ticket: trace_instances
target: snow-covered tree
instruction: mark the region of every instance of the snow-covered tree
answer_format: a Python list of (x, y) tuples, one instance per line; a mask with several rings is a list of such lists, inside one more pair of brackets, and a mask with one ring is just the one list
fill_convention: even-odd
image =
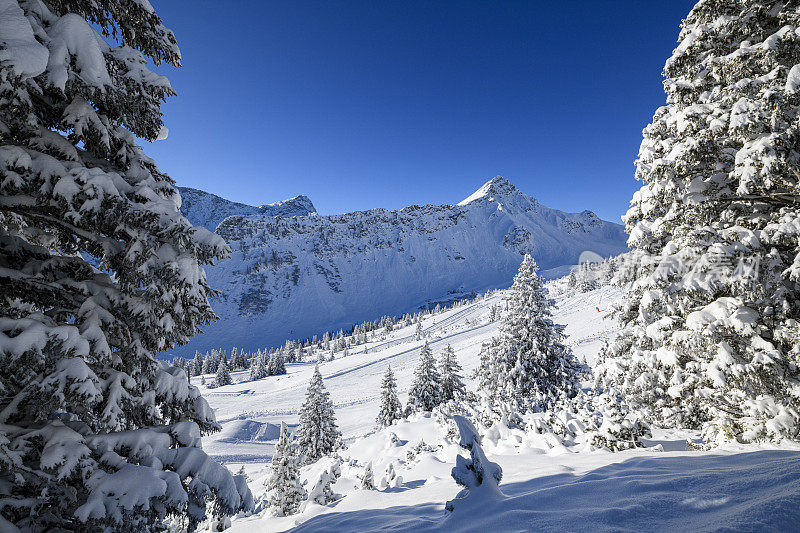
[(198, 375), (202, 374), (203, 364), (203, 356), (197, 350), (194, 357), (191, 363), (192, 369), (192, 375)]
[(313, 462), (325, 455), (335, 451), (341, 444), (341, 434), (336, 423), (335, 415), (329, 394), (325, 387), (318, 367), (315, 367), (310, 384), (307, 390), (305, 401), (300, 412), (300, 426), (297, 432), (297, 445), (299, 454), (304, 457), (306, 463)]
[(436, 368), (436, 363), (429, 346), (426, 341), (420, 352), (420, 357), (418, 365), (415, 370), (414, 379), (409, 394), (406, 411), (409, 413), (421, 411), (431, 411), (442, 402), (441, 387), (441, 378)]
[(424, 337), (424, 332), (422, 326), (422, 321), (418, 320), (416, 324), (415, 333), (415, 339), (418, 340), (422, 340)]
[(800, 319), (800, 120), (800, 15), (796, 3), (773, 0), (723, 1), (699, 1), (683, 23), (678, 46), (664, 68), (667, 105), (658, 109), (644, 133), (635, 175), (643, 183), (624, 218), (639, 274), (617, 312), (627, 329), (605, 352), (597, 371), (600, 383), (616, 387), (633, 409), (640, 409), (659, 425), (701, 428), (707, 446), (731, 439), (742, 441), (797, 439), (800, 432), (800, 349), (797, 339)]
[(508, 313), (503, 320), (500, 336), (486, 347), (481, 357), (481, 364), (477, 371), (481, 387), (493, 401), (508, 403), (521, 413), (551, 409), (560, 400), (572, 398), (579, 392), (579, 363), (564, 342), (563, 326), (554, 324), (551, 319), (553, 302), (547, 297), (542, 278), (537, 273), (538, 267), (530, 255), (526, 255), (514, 280), (508, 300)]
[(225, 257), (228, 249), (222, 239), (205, 229), (192, 227), (179, 211), (180, 197), (172, 182), (137, 145), (136, 136), (152, 141), (165, 135), (160, 104), (173, 91), (167, 79), (150, 71), (147, 63), (179, 65), (180, 54), (174, 37), (147, 2), (112, 0), (100, 2), (3, 0), (0, 28), (0, 310), (0, 476), (3, 528), (31, 531), (127, 529), (143, 531), (161, 528), (169, 514), (186, 516), (192, 529), (205, 513), (206, 497), (216, 494), (215, 513), (231, 514), (246, 506), (250, 492), (222, 467), (210, 461), (199, 446), (200, 433), (218, 429), (211, 410), (181, 370), (156, 361), (152, 355), (182, 344), (215, 317), (207, 299), (212, 295), (201, 266)]
[(397, 386), (395, 378), (390, 366), (388, 366), (383, 378), (381, 389), (381, 401), (380, 410), (376, 420), (378, 428), (386, 427), (390, 425), (396, 420), (402, 418), (402, 407), (397, 394)]
[(262, 379), (268, 376), (269, 374), (267, 367), (264, 360), (265, 356), (259, 350), (255, 359), (251, 364), (250, 368), (250, 372), (249, 379), (252, 381)]
[(298, 459), (293, 451), (286, 424), (282, 422), (279, 439), (276, 445), (272, 461), (272, 474), (266, 483), (266, 489), (272, 493), (269, 499), (270, 507), (277, 516), (287, 516), (295, 513), (308, 496), (299, 479)]
[(215, 379), (216, 388), (225, 385), (229, 385), (233, 383), (228, 367), (225, 357), (223, 356), (220, 361), (217, 371)]
[(448, 343), (440, 358), (439, 365), (439, 371), (441, 379), (441, 401), (445, 402), (462, 398), (466, 395), (466, 390), (463, 379), (459, 373), (462, 369), (457, 360), (454, 351)]
[(272, 354), (269, 358), (267, 369), (268, 375), (281, 375), (286, 374), (286, 370), (284, 362), (284, 355), (279, 351)]

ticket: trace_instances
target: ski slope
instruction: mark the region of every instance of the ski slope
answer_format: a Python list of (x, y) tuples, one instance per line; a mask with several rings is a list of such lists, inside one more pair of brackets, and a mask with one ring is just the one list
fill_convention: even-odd
[[(708, 452), (687, 451), (686, 440), (698, 437), (691, 431), (655, 431), (650, 449), (614, 453), (597, 451), (578, 452), (549, 444), (541, 435), (508, 434), (483, 442), (487, 456), (505, 469), (501, 487), (507, 498), (485, 509), (446, 515), (443, 505), (461, 490), (449, 476), (457, 454), (466, 452), (444, 439), (443, 427), (429, 415), (418, 415), (375, 433), (374, 420), (379, 409), (379, 384), (388, 364), (395, 372), (401, 402), (405, 403), (422, 342), (415, 339), (415, 326), (396, 330), (350, 352), (349, 356), (319, 365), (347, 446), (341, 453), (347, 462), (334, 489), (345, 497), (329, 506), (310, 505), (304, 512), (287, 518), (262, 515), (234, 518), (232, 531), (283, 531), (299, 525), (302, 531), (434, 530), (471, 531), (492, 527), (503, 530), (712, 530), (727, 526), (732, 530), (791, 530), (800, 520), (800, 449), (737, 445)], [(204, 438), (204, 449), (235, 471), (244, 466), (254, 495), (261, 496), (281, 420), (295, 427), (314, 363), (287, 364), (287, 374), (249, 382), (245, 371), (232, 374), (237, 384), (203, 391), (224, 430)], [(423, 329), (436, 357), (448, 343), (453, 346), (466, 378), (478, 366), (480, 347), (498, 333), (499, 322), (488, 321), (492, 305), (504, 308), (504, 290), (480, 301), (424, 318)], [(592, 365), (603, 342), (618, 330), (606, 313), (609, 306), (622, 295), (620, 289), (605, 286), (590, 293), (558, 296), (555, 322), (564, 324), (568, 342), (579, 358)], [(359, 490), (357, 477), (368, 461), (372, 463), (377, 482), (390, 463), (403, 478), (403, 487), (372, 491)], [(303, 468), (302, 474), (312, 485), (323, 468), (330, 468), (331, 458)], [(437, 449), (409, 459), (409, 453), (422, 439)]]

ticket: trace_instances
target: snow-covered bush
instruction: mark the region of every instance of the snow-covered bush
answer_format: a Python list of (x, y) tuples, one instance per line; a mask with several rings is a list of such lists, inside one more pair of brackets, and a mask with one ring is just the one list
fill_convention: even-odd
[(366, 466), (363, 473), (359, 476), (360, 488), (366, 490), (371, 490), (375, 489), (374, 475), (372, 467), (372, 463), (373, 462), (369, 461)]
[(627, 329), (605, 352), (597, 370), (603, 386), (615, 388), (634, 409), (642, 410), (657, 424), (701, 429), (707, 446), (733, 439), (743, 441), (797, 439), (800, 432), (800, 349), (796, 342), (800, 312), (800, 174), (800, 134), (797, 126), (800, 115), (800, 15), (795, 4), (774, 0), (733, 2), (700, 1), (683, 22), (679, 45), (664, 68), (667, 105), (658, 109), (644, 133), (635, 176), (643, 182), (624, 218), (635, 263), (635, 280), (617, 312)]
[(0, 483), (3, 529), (44, 530), (160, 529), (170, 515), (184, 515), (191, 530), (206, 513), (206, 498), (213, 498), (212, 512), (221, 516), (247, 508), (251, 500), (247, 487), (206, 456), (199, 446), (200, 433), (218, 429), (211, 411), (181, 370), (157, 362), (152, 355), (184, 343), (215, 316), (207, 300), (212, 294), (201, 266), (225, 257), (229, 249), (219, 236), (192, 226), (179, 212), (180, 198), (172, 182), (137, 145), (136, 136), (152, 141), (165, 135), (160, 105), (173, 91), (167, 79), (148, 69), (148, 61), (178, 65), (181, 57), (174, 37), (147, 2), (35, 2), (2, 0), (0, 32), (0, 328)]
[(303, 506), (302, 510), (304, 510), (308, 503), (312, 502), (321, 505), (327, 505), (342, 498), (342, 495), (338, 494), (333, 491), (332, 486), (337, 480), (338, 477), (333, 470), (324, 470), (308, 494), (307, 502)]
[(460, 436), (459, 445), (470, 452), (470, 460), (459, 454), (456, 458), (456, 465), (452, 470), (452, 476), (455, 481), (464, 488), (454, 499), (446, 503), (446, 509), (451, 512), (460, 507), (467, 507), (484, 504), (488, 501), (504, 497), (499, 488), (499, 484), (502, 479), (502, 468), (497, 464), (488, 460), (480, 444), (480, 437), (471, 422), (461, 415), (454, 415), (454, 420), (458, 428)]

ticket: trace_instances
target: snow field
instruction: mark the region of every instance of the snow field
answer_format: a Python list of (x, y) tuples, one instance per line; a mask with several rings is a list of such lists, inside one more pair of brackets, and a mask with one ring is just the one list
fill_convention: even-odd
[[(697, 437), (696, 432), (656, 429), (647, 449), (614, 453), (571, 449), (547, 440), (546, 436), (499, 428), (484, 436), (483, 447), (489, 459), (501, 465), (504, 475), (500, 487), (505, 497), (474, 509), (457, 508), (453, 514), (444, 512), (445, 501), (452, 500), (461, 489), (449, 475), (457, 454), (469, 454), (446, 437), (446, 429), (432, 414), (416, 415), (375, 433), (382, 375), (390, 363), (396, 376), (401, 403), (405, 404), (422, 342), (413, 340), (414, 326), (397, 329), (381, 339), (356, 348), (349, 356), (319, 365), (345, 441), (341, 476), (332, 489), (345, 497), (327, 506), (308, 504), (303, 512), (285, 518), (264, 514), (233, 519), (231, 531), (282, 531), (296, 527), (301, 531), (443, 530), (474, 531), (490, 528), (503, 531), (716, 530), (760, 530), (791, 531), (800, 520), (800, 447), (780, 449), (774, 446), (731, 446), (709, 452), (688, 451), (686, 441)], [(281, 420), (294, 429), (314, 363), (287, 364), (287, 374), (203, 391), (224, 430), (204, 438), (204, 449), (235, 472), (243, 465), (256, 498), (264, 494), (263, 484), (271, 474), (270, 462)], [(480, 346), (498, 332), (499, 322), (488, 322), (491, 305), (503, 306), (503, 290), (481, 301), (424, 318), (423, 327), (436, 358), (448, 343), (453, 346), (470, 390), (475, 390), (470, 372), (478, 366)], [(567, 340), (579, 358), (591, 365), (604, 340), (616, 331), (615, 323), (604, 314), (622, 291), (605, 286), (590, 293), (558, 296), (554, 322), (566, 325)], [(325, 458), (300, 470), (309, 490), (323, 470), (331, 468), (333, 458)], [(361, 490), (359, 478), (370, 461), (378, 490)], [(397, 486), (382, 487), (382, 479), (390, 464), (403, 482)], [(422, 440), (435, 450), (413, 453)], [(234, 381), (247, 378), (246, 371), (232, 373)]]

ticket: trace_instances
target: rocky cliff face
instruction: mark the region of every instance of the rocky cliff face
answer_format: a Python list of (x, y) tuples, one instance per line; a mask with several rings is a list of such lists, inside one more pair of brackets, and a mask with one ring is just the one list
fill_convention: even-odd
[[(237, 345), (248, 349), (282, 342), (286, 338), (306, 337), (367, 320), (414, 310), (430, 301), (510, 285), (524, 253), (531, 253), (543, 270), (575, 263), (586, 249), (607, 257), (626, 251), (626, 236), (621, 225), (600, 220), (593, 212), (567, 213), (541, 205), (537, 200), (517, 190), (511, 182), (497, 176), (458, 205), (412, 206), (396, 211), (379, 209), (336, 215), (271, 216), (248, 208), (221, 221), (215, 229), (232, 246), (232, 258), (206, 270), (210, 283), (224, 294), (213, 305), (221, 320), (206, 328), (206, 334), (197, 337), (180, 353), (193, 353), (194, 349)], [(229, 211), (203, 209), (203, 217), (212, 222)], [(190, 205), (189, 216), (201, 220)], [(314, 211), (311, 203), (299, 210)]]

